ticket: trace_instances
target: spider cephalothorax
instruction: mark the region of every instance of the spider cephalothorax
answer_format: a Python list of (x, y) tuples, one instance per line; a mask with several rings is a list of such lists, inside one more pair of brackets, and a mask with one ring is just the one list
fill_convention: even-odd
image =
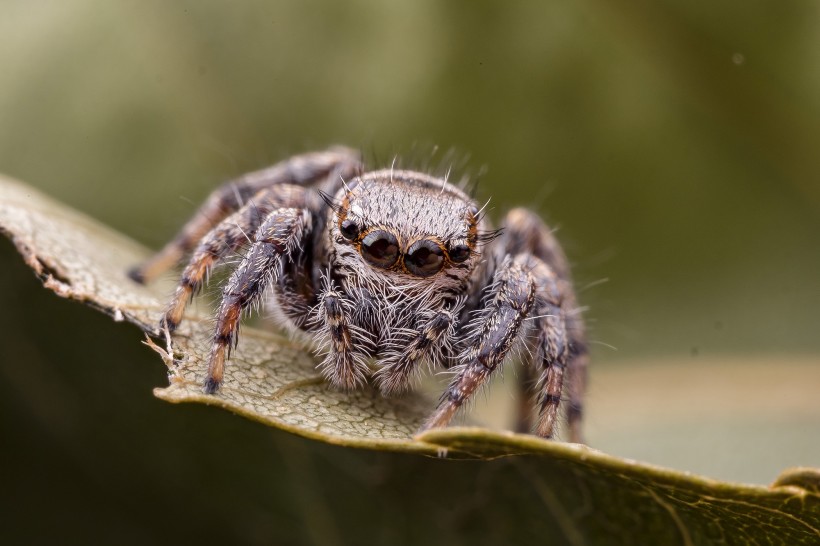
[[(228, 183), (213, 193), (197, 214), (161, 252), (131, 272), (132, 278), (144, 283), (193, 252), (161, 324), (172, 332), (182, 319), (187, 301), (202, 286), (210, 267), (252, 240), (251, 245), (226, 283), (217, 313), (205, 392), (213, 395), (222, 383), (225, 361), (236, 338), (242, 312), (268, 293), (270, 306), (285, 327), (309, 334), (324, 357), (319, 369), (335, 386), (355, 389), (371, 377), (385, 395), (400, 392), (409, 387), (422, 364), (453, 369), (453, 380), (424, 428), (445, 426), (460, 407), (516, 347), (523, 347), (524, 378), (537, 378), (529, 388), (537, 394), (538, 419), (535, 433), (551, 438), (560, 404), (565, 390), (571, 441), (580, 441), (581, 406), (587, 358), (583, 329), (563, 253), (544, 223), (531, 212), (516, 208), (507, 214), (501, 231), (492, 231), (477, 204), (464, 191), (442, 179), (417, 172), (391, 169), (365, 172), (355, 151), (337, 147), (324, 152), (303, 155)], [(529, 404), (522, 404), (521, 427), (529, 427)], [(569, 378), (564, 389), (564, 370)]]
[(322, 367), (328, 377), (338, 386), (353, 387), (365, 380), (368, 369), (365, 362), (353, 356), (374, 357), (380, 365), (375, 379), (385, 394), (405, 390), (420, 361), (440, 360), (453, 354), (456, 321), (462, 310), (481, 259), (479, 245), (490, 238), (477, 209), (471, 199), (458, 189), (437, 179), (416, 172), (385, 170), (364, 174), (343, 185), (332, 199), (325, 199), (330, 208), (326, 232), (327, 258), (321, 269), (328, 272), (318, 299), (323, 302), (323, 294), (341, 292), (341, 299), (353, 310), (348, 320), (354, 366), (346, 364), (345, 333), (333, 330), (325, 308), (319, 304), (316, 327), (338, 350), (329, 352)]

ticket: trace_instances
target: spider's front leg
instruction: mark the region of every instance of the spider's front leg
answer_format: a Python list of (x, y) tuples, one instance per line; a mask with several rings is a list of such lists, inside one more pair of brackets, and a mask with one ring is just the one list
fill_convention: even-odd
[(279, 208), (269, 214), (255, 234), (253, 244), (239, 266), (232, 274), (223, 291), (222, 299), (216, 315), (216, 326), (209, 358), (208, 374), (203, 386), (206, 393), (211, 394), (217, 390), (223, 381), (225, 359), (236, 341), (242, 311), (258, 300), (272, 280), (282, 272), (283, 260), (287, 259), (297, 250), (304, 247), (303, 243), (309, 234), (311, 223), (311, 215), (307, 208)]
[(494, 295), (488, 302), (481, 316), (480, 329), (473, 337), (474, 342), (461, 356), (463, 362), (432, 416), (423, 425), (422, 430), (447, 426), (456, 412), (489, 377), (499, 364), (503, 362), (512, 347), (518, 339), (522, 324), (532, 308), (535, 298), (535, 287), (534, 280), (522, 261), (507, 257), (495, 275), (491, 289)]
[(529, 269), (535, 280), (537, 288), (536, 304), (533, 309), (533, 319), (536, 323), (537, 332), (536, 345), (536, 354), (533, 362), (525, 362), (525, 365), (533, 367), (540, 376), (537, 384), (539, 416), (536, 426), (536, 434), (545, 438), (553, 438), (564, 384), (564, 373), (567, 367), (570, 341), (568, 337), (566, 315), (563, 308), (566, 290), (564, 284), (554, 271), (541, 260), (530, 255), (527, 260)]
[[(586, 341), (586, 330), (572, 285), (568, 262), (558, 242), (551, 231), (537, 215), (525, 209), (517, 208), (508, 213), (504, 223), (505, 227), (503, 251), (512, 255), (529, 256), (539, 289), (539, 309), (534, 312), (536, 318), (539, 334), (539, 366), (526, 366), (522, 375), (541, 374), (541, 379), (538, 385), (542, 403), (537, 430), (540, 435), (550, 437), (557, 412), (565, 369), (567, 377), (565, 393), (567, 398), (566, 411), (570, 442), (583, 443), (581, 428), (583, 412), (583, 402), (589, 357)], [(523, 429), (529, 430), (531, 405), (523, 403), (519, 418)], [(553, 345), (553, 349), (566, 345), (566, 353), (562, 356), (553, 351), (551, 357), (549, 340), (566, 335), (567, 340), (557, 345)], [(525, 384), (522, 393), (524, 402), (529, 402), (529, 385)], [(563, 314), (563, 321), (556, 320), (559, 314)], [(545, 394), (544, 387), (551, 391), (552, 395)]]

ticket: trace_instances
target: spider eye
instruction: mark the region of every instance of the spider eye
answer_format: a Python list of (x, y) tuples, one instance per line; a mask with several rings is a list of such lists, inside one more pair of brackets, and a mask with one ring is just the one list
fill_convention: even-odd
[(449, 256), (452, 261), (458, 263), (466, 261), (470, 256), (471, 252), (469, 246), (465, 244), (459, 244), (450, 248), (449, 252)]
[(362, 242), (361, 247), (362, 253), (366, 261), (375, 266), (383, 268), (389, 268), (397, 261), (399, 254), (399, 249), (398, 242), (395, 236), (388, 232), (381, 230), (376, 230), (367, 234)]
[(355, 239), (359, 234), (359, 228), (357, 224), (353, 221), (349, 219), (345, 219), (340, 225), (340, 232), (346, 239), (351, 240)]
[(443, 267), (444, 255), (443, 251), (439, 245), (433, 241), (428, 239), (424, 239), (416, 242), (410, 247), (405, 258), (405, 265), (410, 272), (416, 275), (425, 277), (430, 276), (436, 273)]

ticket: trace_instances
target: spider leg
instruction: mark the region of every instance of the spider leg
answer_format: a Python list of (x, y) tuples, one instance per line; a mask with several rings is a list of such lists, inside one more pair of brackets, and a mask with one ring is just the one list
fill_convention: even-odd
[(329, 277), (323, 277), (324, 287), (318, 297), (319, 303), (315, 310), (316, 315), (312, 321), (313, 328), (319, 331), (319, 335), (327, 341), (328, 351), (320, 367), (323, 374), (332, 384), (344, 389), (353, 389), (364, 384), (369, 371), (366, 361), (369, 352), (372, 348), (372, 341), (369, 334), (353, 324), (351, 319), (356, 305), (338, 290)]
[(222, 221), (205, 236), (194, 251), (188, 264), (185, 268), (173, 296), (161, 321), (161, 326), (167, 327), (172, 333), (180, 323), (188, 302), (200, 289), (212, 266), (230, 253), (251, 241), (263, 220), (275, 209), (286, 207), (304, 207), (305, 193), (304, 188), (288, 184), (280, 184), (262, 190), (240, 209)]
[(216, 314), (216, 326), (209, 358), (208, 374), (203, 387), (207, 394), (213, 394), (222, 384), (225, 360), (236, 341), (242, 312), (259, 299), (267, 287), (282, 271), (283, 261), (299, 248), (309, 234), (311, 223), (311, 214), (306, 208), (279, 208), (270, 213), (256, 232), (253, 244), (237, 269), (233, 272), (223, 290), (222, 299)]
[(515, 399), (517, 404), (516, 410), (516, 420), (514, 426), (515, 432), (530, 434), (533, 427), (532, 415), (534, 406), (533, 393), (533, 388), (537, 381), (537, 376), (535, 367), (530, 365), (522, 365), (518, 371), (518, 379), (516, 382), (517, 389)]
[(540, 376), (537, 384), (539, 415), (536, 427), (536, 434), (545, 438), (552, 438), (557, 420), (559, 407), (561, 403), (565, 371), (569, 354), (568, 339), (563, 302), (563, 292), (557, 275), (543, 262), (537, 258), (530, 256), (528, 262), (537, 287), (536, 303), (533, 312), (533, 319), (536, 323), (537, 332), (536, 343), (537, 350), (534, 361), (535, 366), (526, 367), (540, 370)]
[(353, 150), (341, 147), (336, 147), (323, 151), (295, 156), (265, 169), (249, 173), (225, 183), (214, 191), (196, 213), (164, 248), (143, 263), (129, 271), (129, 276), (134, 280), (141, 283), (149, 282), (179, 262), (186, 253), (192, 250), (197, 243), (215, 225), (242, 207), (246, 201), (254, 196), (263, 189), (280, 184), (308, 185), (337, 174), (345, 179), (360, 172), (361, 164), (359, 153)]
[(479, 321), (475, 322), (477, 329), (471, 337), (473, 342), (461, 356), (463, 363), (442, 397), (436, 410), (424, 424), (422, 430), (446, 426), (451, 420), (456, 412), (488, 378), (496, 368), (503, 361), (518, 338), (522, 324), (532, 308), (535, 298), (535, 286), (534, 281), (525, 264), (519, 260), (507, 257), (496, 272), (490, 291), (492, 298), (488, 300)]
[[(508, 213), (504, 222), (503, 251), (512, 255), (531, 254), (547, 265), (557, 278), (556, 285), (561, 298), (568, 344), (568, 353), (566, 357), (567, 406), (566, 410), (570, 442), (583, 443), (581, 428), (583, 413), (583, 401), (586, 385), (589, 356), (586, 341), (586, 330), (572, 285), (567, 258), (551, 231), (536, 214), (522, 208), (516, 208)], [(519, 429), (529, 429), (530, 413), (530, 405), (522, 403), (519, 418)], [(532, 375), (533, 368), (525, 368), (524, 379)], [(546, 314), (539, 311), (536, 316)], [(523, 391), (527, 389), (529, 385), (524, 385)]]
[(419, 331), (412, 334), (409, 343), (405, 344), (395, 355), (388, 355), (381, 360), (388, 363), (375, 374), (375, 378), (382, 393), (386, 395), (392, 395), (401, 393), (409, 387), (412, 374), (416, 371), (418, 362), (440, 348), (441, 343), (445, 340), (447, 333), (453, 331), (458, 313), (450, 309), (443, 309), (436, 312), (430, 319), (425, 322)]
[(586, 336), (585, 327), (578, 311), (570, 312), (566, 317), (568, 335), (570, 339), (568, 365), (568, 397), (567, 416), (570, 441), (576, 443), (584, 443), (581, 427), (583, 415), (583, 400), (587, 383), (587, 372), (589, 360), (589, 355), (586, 343)]

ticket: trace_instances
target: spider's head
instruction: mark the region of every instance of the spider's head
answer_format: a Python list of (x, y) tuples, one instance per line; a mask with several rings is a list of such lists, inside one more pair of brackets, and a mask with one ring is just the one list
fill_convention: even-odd
[(470, 274), (480, 260), (482, 244), (491, 240), (495, 233), (484, 230), (484, 221), (475, 202), (462, 191), (445, 181), (417, 172), (384, 170), (368, 173), (347, 183), (329, 203), (333, 209), (329, 221), (331, 238), (339, 256), (349, 260), (358, 259), (362, 266), (395, 273), (408, 279), (437, 278), (461, 279)]

